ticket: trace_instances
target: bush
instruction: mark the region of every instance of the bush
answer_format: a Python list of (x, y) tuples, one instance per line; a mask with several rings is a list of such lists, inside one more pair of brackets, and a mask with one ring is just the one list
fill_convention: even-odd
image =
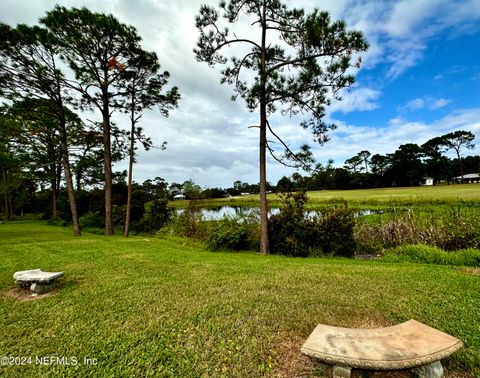
[(356, 249), (356, 243), (354, 237), (355, 218), (353, 210), (345, 206), (338, 208), (326, 209), (321, 214), (314, 217), (308, 217), (305, 213), (304, 206), (308, 198), (304, 192), (298, 192), (293, 194), (289, 193), (282, 197), (283, 203), (279, 213), (271, 217), (269, 224), (270, 246), (271, 253), (286, 254), (284, 255), (303, 257), (318, 255), (322, 253), (345, 257), (352, 257)]
[(79, 221), (82, 228), (104, 228), (105, 224), (104, 221), (104, 217), (100, 212), (96, 211), (90, 211), (85, 214), (79, 218)]
[(316, 217), (313, 221), (313, 228), (322, 247), (322, 251), (327, 254), (331, 254), (335, 256), (348, 257), (353, 257), (356, 250), (356, 243), (354, 237), (355, 219), (355, 215), (354, 211), (346, 206), (342, 207), (334, 208), (324, 210), (321, 215)]
[(56, 226), (65, 227), (68, 225), (68, 222), (62, 219), (58, 218), (51, 218), (47, 220), (47, 224), (50, 225)]
[(270, 249), (271, 253), (299, 257), (306, 257), (310, 255), (312, 249), (317, 243), (309, 223), (305, 216), (304, 206), (307, 200), (306, 192), (297, 192), (295, 193), (288, 193), (280, 196), (282, 200), (282, 205), (278, 214), (272, 215), (269, 221), (269, 235)]
[(126, 205), (113, 205), (112, 208), (112, 221), (114, 229), (119, 230), (123, 230), (125, 224), (126, 212)]
[(169, 222), (172, 217), (173, 211), (168, 205), (168, 199), (157, 199), (152, 201), (145, 204), (145, 210), (144, 214), (139, 223), (133, 224), (133, 229), (139, 232), (154, 233), (161, 229)]
[[(188, 205), (190, 207), (177, 214), (173, 213), (169, 223), (158, 232), (161, 234), (170, 234), (179, 236), (188, 237), (198, 240), (206, 240), (208, 234), (207, 230), (208, 226), (195, 206)], [(191, 204), (194, 201), (190, 201)]]
[(258, 224), (254, 223), (245, 222), (243, 218), (235, 217), (224, 217), (223, 219), (216, 221), (212, 221), (208, 229), (207, 244), (210, 249), (215, 250), (225, 250), (225, 249), (238, 251), (241, 250), (254, 249), (258, 248), (259, 243), (258, 236)]

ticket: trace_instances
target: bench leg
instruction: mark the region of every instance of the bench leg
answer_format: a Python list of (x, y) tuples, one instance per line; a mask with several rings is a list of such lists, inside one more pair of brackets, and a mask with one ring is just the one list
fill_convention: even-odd
[(26, 289), (28, 290), (30, 288), (31, 284), (28, 282), (15, 280), (15, 285), (17, 288)]
[(32, 283), (30, 287), (30, 289), (32, 292), (34, 296), (45, 293), (52, 290), (53, 288), (53, 284), (51, 283), (41, 283), (43, 284), (36, 283)]
[(443, 377), (443, 368), (440, 361), (438, 361), (431, 364), (418, 367), (412, 370), (421, 378), (439, 378)]
[(336, 378), (350, 378), (351, 374), (351, 368), (349, 367), (347, 367), (335, 365), (333, 368), (333, 377)]

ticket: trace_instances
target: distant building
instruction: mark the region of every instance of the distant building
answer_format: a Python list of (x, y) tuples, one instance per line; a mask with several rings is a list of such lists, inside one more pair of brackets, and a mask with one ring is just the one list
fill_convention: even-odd
[(434, 184), (434, 179), (430, 177), (425, 177), (424, 179), (423, 177), (423, 182), (420, 184), (423, 186), (433, 186)]
[[(471, 174), (467, 174), (463, 175), (463, 183), (479, 183), (480, 181), (480, 174), (478, 173), (469, 173)], [(459, 183), (462, 182), (462, 176), (458, 176), (453, 178), (453, 182), (454, 181)]]
[(174, 196), (173, 199), (174, 200), (185, 200), (186, 198), (186, 196), (182, 194), (178, 194)]

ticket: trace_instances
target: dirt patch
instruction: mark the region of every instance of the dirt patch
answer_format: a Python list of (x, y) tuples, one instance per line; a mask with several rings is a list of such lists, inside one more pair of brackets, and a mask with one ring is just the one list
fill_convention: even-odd
[[(333, 378), (333, 370), (331, 365), (324, 364), (300, 353), (300, 349), (305, 340), (300, 337), (294, 337), (282, 343), (276, 369), (274, 370), (272, 376), (280, 378)], [(412, 378), (416, 376), (411, 369), (388, 371), (372, 371), (356, 369), (352, 369), (351, 378)], [(444, 368), (444, 378), (474, 378), (473, 374), (466, 372), (451, 372)]]
[(462, 269), (462, 272), (473, 275), (479, 275), (480, 277), (480, 268), (464, 268), (466, 269)]
[(17, 288), (13, 288), (4, 295), (8, 298), (14, 299), (18, 301), (24, 302), (25, 301), (33, 301), (41, 299), (52, 295), (53, 293), (54, 292), (50, 292), (35, 296), (32, 296), (32, 292), (28, 290)]
[[(285, 341), (282, 345), (280, 351), (279, 359), (277, 363), (277, 368), (274, 372), (274, 377), (285, 378), (316, 377), (323, 377), (321, 375), (315, 374), (319, 371), (326, 372), (329, 367), (318, 362), (311, 358), (300, 353), (300, 348), (304, 341), (303, 338), (297, 337)], [(327, 377), (329, 375), (322, 375)]]

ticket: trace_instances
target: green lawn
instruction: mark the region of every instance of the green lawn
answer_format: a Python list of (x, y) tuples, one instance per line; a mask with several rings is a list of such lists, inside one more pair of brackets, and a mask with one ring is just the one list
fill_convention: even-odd
[(360, 201), (388, 201), (395, 200), (432, 201), (438, 200), (441, 201), (473, 200), (480, 200), (480, 184), (459, 184), (457, 185), (418, 186), (416, 187), (388, 188), (336, 191), (319, 191), (309, 192), (309, 197), (314, 201), (320, 201), (329, 200), (337, 198), (344, 198), (345, 200)]
[[(476, 201), (480, 201), (480, 184), (457, 184), (453, 185), (445, 185), (391, 188), (348, 190), (331, 190), (311, 191), (307, 193), (309, 200), (307, 206), (313, 208), (329, 204), (339, 204), (346, 201), (351, 205), (372, 207), (379, 206), (405, 205), (444, 204), (452, 204)], [(221, 199), (197, 201), (200, 207), (211, 207), (228, 205), (235, 206), (259, 206), (259, 202), (258, 195), (247, 195)], [(273, 194), (268, 195), (270, 206), (279, 206), (279, 196)], [(186, 207), (189, 201), (174, 201), (170, 204), (175, 207)]]
[[(12, 367), (0, 366), (0, 377), (165, 377), (228, 377), (293, 376), (302, 372), (315, 376), (314, 365), (299, 354), (300, 346), (317, 323), (351, 327), (372, 327), (392, 325), (413, 318), (463, 339), (467, 346), (444, 362), (448, 370), (465, 370), (475, 377), (480, 375), (480, 279), (478, 269), (337, 259), (306, 259), (259, 255), (252, 253), (214, 253), (183, 239), (173, 240), (139, 237), (108, 237), (86, 234), (79, 238), (72, 237), (70, 229), (48, 226), (39, 222), (12, 222), (0, 225), (0, 356), (32, 357), (31, 365)], [(47, 271), (66, 271), (53, 295), (33, 301), (20, 301), (12, 297), (13, 271), (40, 268)], [(57, 365), (39, 366), (36, 357), (76, 357), (79, 364), (72, 366)], [(83, 365), (84, 358), (96, 359), (94, 366)]]

